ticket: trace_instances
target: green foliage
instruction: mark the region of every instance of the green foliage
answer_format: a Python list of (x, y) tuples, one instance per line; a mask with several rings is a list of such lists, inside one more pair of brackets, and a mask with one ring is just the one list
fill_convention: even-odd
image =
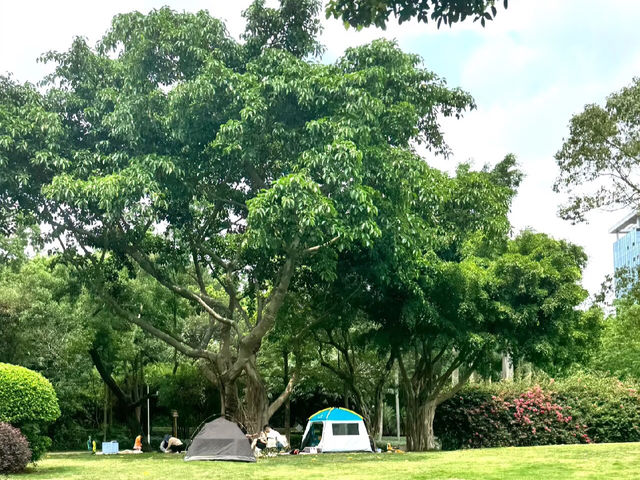
[[(65, 432), (76, 432), (96, 426), (95, 404), (98, 400), (97, 392), (101, 391), (97, 374), (93, 374), (91, 362), (87, 352), (97, 330), (91, 320), (97, 306), (82, 290), (68, 268), (58, 263), (57, 258), (37, 258), (25, 259), (0, 271), (0, 361), (20, 365), (41, 373), (51, 382), (55, 390), (61, 412), (60, 416), (49, 428), (49, 434), (53, 441), (52, 448), (57, 450), (73, 441), (73, 448), (79, 448), (78, 438), (83, 438), (84, 434), (69, 439)], [(101, 318), (102, 325), (109, 319)]]
[(50, 382), (41, 375), (23, 367), (0, 363), (0, 419), (5, 422), (16, 424), (34, 421), (48, 423), (56, 420), (60, 414), (55, 392)]
[(640, 397), (637, 392), (640, 386), (637, 382), (630, 380), (624, 383), (615, 378), (599, 374), (576, 374), (559, 382), (556, 389), (558, 400), (572, 407), (572, 413), (580, 423), (588, 425), (586, 432), (595, 442), (619, 442), (640, 441)]
[(557, 369), (585, 361), (597, 344), (602, 324), (602, 311), (595, 307), (586, 311), (578, 308), (589, 294), (580, 284), (587, 258), (582, 248), (564, 241), (552, 239), (546, 235), (525, 231), (509, 244), (506, 252), (496, 260), (493, 270), (499, 300), (498, 321), (509, 321), (510, 325), (505, 331), (506, 344), (503, 351), (512, 351), (514, 358), (523, 358), (547, 369)]
[[(468, 17), (472, 17), (474, 22), (479, 20), (484, 28), (486, 22), (494, 19), (497, 14), (496, 0), (340, 0), (330, 0), (327, 7), (327, 17), (332, 16), (343, 19), (346, 24), (359, 28), (375, 25), (384, 29), (392, 13), (402, 23), (411, 19), (415, 19), (420, 22), (427, 23), (431, 20), (435, 22), (439, 28), (442, 23), (450, 25), (463, 21)], [(503, 0), (504, 9), (508, 7), (508, 0)]]
[(442, 404), (439, 408), (434, 427), (444, 449), (489, 447), (601, 442), (627, 442), (640, 440), (640, 405), (638, 401), (637, 385), (620, 383), (617, 379), (593, 374), (579, 373), (558, 381), (546, 380), (533, 386), (529, 383), (470, 384), (457, 395)]
[(640, 284), (637, 280), (637, 274), (636, 269), (621, 271), (616, 273), (615, 283), (616, 289), (625, 293), (614, 301), (615, 315), (610, 315), (605, 321), (600, 345), (593, 353), (590, 365), (597, 370), (605, 372), (623, 379), (636, 380), (640, 379)]
[(591, 439), (583, 432), (587, 429), (573, 416), (573, 412), (566, 405), (557, 403), (550, 393), (538, 386), (530, 387), (524, 392), (485, 390), (471, 386), (440, 406), (434, 427), (444, 449), (477, 448), (508, 446), (524, 446), (579, 443), (590, 443)]
[[(45, 100), (31, 84), (18, 85), (11, 77), (0, 76), (0, 186), (0, 235), (6, 236), (15, 231), (21, 222), (32, 218), (32, 210), (38, 206), (37, 196), (42, 180), (51, 178), (51, 170), (49, 166), (56, 165), (60, 166), (65, 161), (56, 153), (58, 136), (61, 132), (61, 122), (56, 114), (47, 109)], [(34, 165), (39, 165), (37, 173), (33, 170)], [(19, 202), (26, 208), (18, 208)]]
[[(305, 278), (309, 283), (335, 280), (339, 253), (369, 248), (384, 232), (403, 226), (396, 239), (412, 257), (420, 257), (420, 243), (429, 239), (435, 223), (411, 224), (418, 215), (393, 216), (409, 203), (431, 220), (431, 210), (444, 195), (445, 175), (430, 168), (414, 152), (415, 142), (442, 154), (448, 152), (439, 124), (442, 117), (458, 116), (475, 106), (469, 94), (453, 88), (424, 67), (421, 58), (402, 52), (395, 43), (382, 40), (349, 50), (331, 66), (306, 59), (317, 52), (317, 1), (284, 1), (274, 10), (257, 1), (246, 11), (247, 27), (242, 43), (228, 36), (223, 23), (205, 13), (176, 13), (167, 8), (115, 16), (110, 28), (94, 49), (78, 37), (67, 52), (50, 52), (43, 57), (56, 65), (43, 93), (7, 80), (0, 84), (0, 118), (30, 119), (15, 133), (1, 122), (2, 154), (8, 175), (0, 176), (0, 203), (9, 211), (17, 205), (51, 227), (42, 236), (54, 248), (61, 244), (61, 261), (74, 264), (101, 313), (92, 324), (111, 314), (159, 339), (200, 364), (232, 396), (240, 377), (266, 401), (268, 396), (260, 372), (254, 371), (265, 335), (291, 316), (278, 315), (291, 283), (302, 272), (319, 273)], [(24, 133), (51, 132), (44, 140), (22, 143), (19, 152), (12, 145)], [(165, 293), (152, 298), (131, 284), (132, 279), (150, 283)], [(29, 196), (12, 180), (24, 171), (29, 177)], [(163, 307), (173, 295), (181, 298), (171, 316)], [(256, 401), (242, 411), (264, 415)], [(96, 351), (108, 356), (110, 348), (97, 342)], [(411, 276), (421, 267), (412, 264)]]
[(593, 104), (587, 105), (583, 112), (572, 117), (569, 126), (569, 136), (555, 156), (560, 172), (554, 187), (556, 191), (566, 192), (570, 194), (569, 202), (560, 209), (561, 216), (574, 222), (584, 221), (586, 212), (603, 207), (613, 210), (626, 207), (637, 208), (640, 199), (637, 175), (640, 158), (640, 144), (638, 140), (640, 133), (640, 79), (636, 78), (629, 86), (609, 96), (604, 106)]
[(183, 363), (176, 369), (175, 374), (172, 370), (173, 365), (157, 363), (146, 369), (145, 379), (149, 384), (151, 389), (158, 391), (157, 405), (167, 411), (178, 410), (181, 424), (195, 428), (203, 421), (219, 411), (219, 394), (207, 379), (203, 377), (197, 367), (187, 363)]
[(24, 470), (31, 460), (32, 456), (28, 441), (19, 429), (13, 427), (7, 423), (0, 422), (0, 474), (18, 473)]
[(4, 363), (0, 363), (0, 421), (6, 422), (20, 428), (23, 434), (28, 438), (34, 460), (38, 459), (51, 444), (51, 440), (45, 436), (47, 425), (55, 421), (60, 415), (60, 410), (55, 392), (50, 382), (38, 373), (22, 367)]
[(280, 8), (266, 8), (264, 0), (255, 0), (243, 14), (247, 21), (246, 29), (243, 37), (246, 41), (245, 47), (250, 57), (258, 56), (264, 49), (275, 48), (289, 52), (302, 59), (308, 55), (319, 56), (323, 49), (317, 39), (321, 30), (318, 14), (321, 7), (321, 2), (317, 0), (280, 0)]

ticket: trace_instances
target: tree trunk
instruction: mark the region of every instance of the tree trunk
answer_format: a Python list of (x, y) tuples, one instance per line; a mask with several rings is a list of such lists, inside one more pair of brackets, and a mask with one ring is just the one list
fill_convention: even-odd
[[(290, 395), (285, 402), (284, 423), (285, 435), (288, 443), (290, 446)], [(285, 389), (289, 381), (289, 364), (288, 359), (289, 355), (286, 349), (283, 352), (283, 378)]]
[(254, 433), (261, 431), (263, 426), (268, 423), (269, 419), (268, 410), (269, 406), (269, 402), (266, 388), (261, 378), (251, 375), (247, 375), (246, 379), (245, 394), (243, 409), (244, 413), (244, 423), (249, 432)]
[(502, 366), (501, 373), (501, 380), (506, 381), (513, 381), (514, 377), (514, 368), (511, 356), (507, 353), (503, 353), (501, 357)]
[(374, 410), (373, 429), (372, 433), (377, 441), (381, 441), (383, 432), (383, 424), (384, 416), (383, 418), (384, 408), (384, 392), (381, 388), (376, 394)]
[(108, 420), (109, 398), (109, 391), (108, 386), (104, 383), (104, 395), (103, 418), (103, 442), (107, 442), (108, 433), (108, 424), (109, 426)]
[(417, 404), (415, 399), (411, 399), (407, 402), (406, 417), (406, 424), (407, 446), (407, 451), (428, 451), (436, 449), (435, 435), (433, 428), (433, 422), (437, 405), (432, 401), (422, 405)]
[(219, 382), (218, 386), (220, 394), (221, 406), (221, 415), (237, 421), (244, 422), (243, 414), (242, 414), (238, 392), (237, 382), (225, 383)]

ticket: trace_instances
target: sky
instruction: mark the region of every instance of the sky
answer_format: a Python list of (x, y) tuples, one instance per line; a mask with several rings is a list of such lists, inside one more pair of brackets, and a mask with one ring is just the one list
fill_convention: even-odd
[[(615, 236), (608, 234), (609, 228), (626, 212), (595, 212), (586, 224), (573, 225), (557, 217), (557, 209), (564, 199), (551, 190), (558, 171), (553, 157), (567, 135), (569, 118), (591, 103), (603, 103), (609, 94), (629, 84), (640, 72), (640, 34), (636, 25), (640, 14), (640, 2), (631, 0), (511, 0), (508, 10), (500, 9), (496, 19), (483, 28), (477, 23), (464, 23), (438, 29), (434, 26), (411, 22), (399, 25), (392, 19), (387, 29), (346, 30), (341, 21), (323, 19), (324, 31), (320, 41), (327, 47), (323, 61), (332, 62), (349, 47), (364, 44), (381, 37), (395, 39), (403, 50), (418, 54), (424, 59), (425, 67), (446, 79), (450, 86), (463, 88), (474, 96), (478, 108), (460, 120), (443, 120), (445, 137), (453, 153), (448, 159), (426, 157), (430, 164), (452, 172), (459, 162), (471, 162), (477, 168), (500, 161), (507, 153), (515, 153), (525, 177), (512, 207), (510, 218), (515, 231), (530, 228), (583, 246), (590, 258), (582, 282), (591, 293), (597, 292), (604, 277), (613, 271), (612, 246)], [(85, 36), (93, 44), (106, 31), (113, 15), (134, 10), (143, 12), (166, 5), (178, 11), (208, 10), (212, 15), (225, 20), (230, 33), (237, 37), (243, 30), (244, 22), (240, 14), (250, 4), (248, 0), (223, 1), (219, 0), (111, 0), (107, 2), (70, 0), (23, 0), (16, 2), (5, 0), (0, 2), (0, 73), (11, 72), (16, 80), (38, 82), (52, 67), (35, 62), (39, 55), (50, 50), (66, 50), (74, 36)]]

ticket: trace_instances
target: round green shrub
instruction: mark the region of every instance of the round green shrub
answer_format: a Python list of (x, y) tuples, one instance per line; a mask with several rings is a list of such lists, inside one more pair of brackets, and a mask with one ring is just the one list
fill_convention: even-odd
[(40, 374), (23, 367), (4, 363), (0, 363), (0, 420), (15, 425), (33, 421), (50, 423), (56, 420), (60, 415), (60, 411), (55, 391), (49, 381)]
[(20, 430), (6, 423), (0, 422), (0, 474), (18, 473), (24, 470), (31, 459), (32, 454), (27, 439), (21, 434)]
[(61, 416), (56, 394), (50, 382), (40, 374), (20, 366), (0, 363), (0, 422), (5, 422), (19, 428), (29, 441), (32, 453), (32, 460), (37, 460), (51, 444), (51, 440), (45, 435), (47, 426)]

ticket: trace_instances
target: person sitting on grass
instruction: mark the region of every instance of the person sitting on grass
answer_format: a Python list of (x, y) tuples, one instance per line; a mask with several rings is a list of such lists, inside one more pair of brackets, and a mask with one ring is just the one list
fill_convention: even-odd
[(160, 450), (165, 453), (179, 453), (184, 451), (186, 447), (178, 438), (166, 434), (160, 446)]
[(186, 447), (178, 438), (171, 436), (168, 441), (167, 446), (166, 452), (164, 453), (179, 453), (184, 451)]
[(262, 431), (255, 435), (255, 437), (251, 445), (251, 448), (255, 455), (256, 452), (256, 448), (261, 451), (266, 448), (268, 439), (266, 431), (265, 431), (268, 426), (269, 425), (265, 425)]
[(142, 435), (139, 435), (135, 438), (133, 450), (137, 452), (142, 452)]
[(288, 443), (286, 437), (280, 434), (279, 432), (268, 425), (266, 425), (264, 429), (268, 440), (271, 439), (274, 439), (277, 451), (279, 452), (288, 448)]

